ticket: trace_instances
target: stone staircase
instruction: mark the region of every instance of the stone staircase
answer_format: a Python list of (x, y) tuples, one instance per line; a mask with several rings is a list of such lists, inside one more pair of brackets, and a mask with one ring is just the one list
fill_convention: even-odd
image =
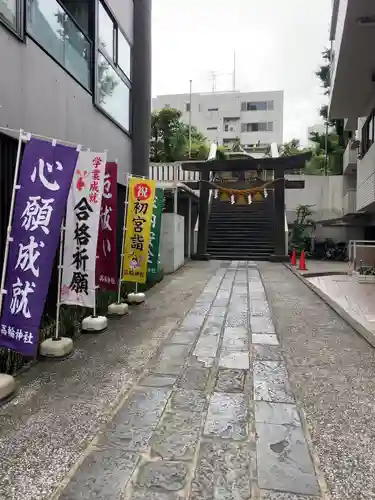
[(228, 202), (222, 202), (218, 200), (213, 200), (209, 219), (208, 238), (207, 250), (212, 259), (229, 260), (268, 260), (269, 256), (274, 253), (274, 214), (272, 190), (264, 201), (257, 202), (253, 201), (250, 205), (239, 205)]

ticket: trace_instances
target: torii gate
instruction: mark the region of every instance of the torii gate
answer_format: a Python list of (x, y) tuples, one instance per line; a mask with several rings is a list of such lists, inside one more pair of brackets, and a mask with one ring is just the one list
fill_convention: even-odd
[(182, 163), (182, 169), (188, 171), (200, 171), (200, 176), (199, 189), (200, 193), (199, 208), (199, 216), (198, 239), (197, 253), (192, 258), (199, 260), (209, 260), (210, 256), (207, 252), (209, 205), (209, 195), (210, 189), (214, 189), (210, 184), (211, 172), (219, 172), (274, 171), (274, 181), (273, 186), (274, 192), (275, 214), (275, 253), (271, 258), (276, 261), (285, 261), (288, 257), (285, 251), (285, 189), (304, 189), (304, 181), (291, 181), (285, 180), (285, 170), (292, 170), (303, 169), (306, 162), (311, 158), (312, 152), (306, 152), (298, 155), (285, 157), (255, 158), (248, 156), (244, 158), (233, 158), (221, 160), (214, 159), (209, 161), (186, 162)]

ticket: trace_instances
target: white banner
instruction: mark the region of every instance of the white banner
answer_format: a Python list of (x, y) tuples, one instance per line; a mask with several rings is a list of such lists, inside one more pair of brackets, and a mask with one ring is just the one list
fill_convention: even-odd
[(106, 161), (106, 153), (95, 153), (87, 151), (80, 151), (67, 203), (66, 223), (61, 290), (61, 304), (78, 305), (84, 307), (93, 308), (95, 301), (95, 278), (97, 245), (99, 225)]

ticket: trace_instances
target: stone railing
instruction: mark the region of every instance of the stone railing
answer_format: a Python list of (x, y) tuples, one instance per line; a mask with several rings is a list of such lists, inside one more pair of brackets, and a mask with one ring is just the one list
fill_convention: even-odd
[(150, 179), (156, 180), (162, 182), (171, 182), (175, 181), (180, 182), (196, 182), (200, 180), (200, 173), (187, 171), (182, 170), (181, 164), (179, 161), (174, 163), (151, 163), (149, 169), (150, 173), (149, 174)]

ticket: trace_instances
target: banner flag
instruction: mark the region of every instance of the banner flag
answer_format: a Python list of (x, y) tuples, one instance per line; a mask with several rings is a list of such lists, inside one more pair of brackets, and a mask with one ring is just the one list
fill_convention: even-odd
[(16, 194), (9, 256), (0, 332), (0, 346), (14, 350), (28, 356), (34, 356), (38, 348), (38, 333), (50, 282), (53, 265), (60, 236), (60, 230), (65, 211), (69, 191), (79, 152), (73, 148), (32, 138), (26, 145), (20, 170), (18, 182), (19, 188)]
[(117, 270), (116, 247), (116, 233), (117, 211), (117, 164), (114, 162), (107, 162), (105, 171), (104, 186), (101, 209), (98, 239), (97, 254), (96, 283), (100, 288), (113, 291), (117, 291), (117, 283), (118, 277)]
[(162, 216), (164, 205), (164, 189), (160, 188), (156, 188), (156, 190), (153, 207), (152, 219), (151, 223), (150, 242), (148, 254), (148, 267), (147, 274), (151, 276), (157, 276), (160, 272), (160, 244), (161, 228)]
[(80, 151), (69, 195), (67, 207), (61, 294), (61, 304), (76, 305), (84, 307), (93, 308), (95, 303), (95, 281), (97, 248), (100, 212), (103, 191), (106, 159), (106, 153), (97, 153), (89, 151)]
[(135, 177), (130, 177), (128, 187), (128, 203), (125, 238), (123, 265), (123, 280), (138, 283), (145, 283), (146, 279), (148, 262), (148, 255), (152, 215), (156, 186), (156, 182), (148, 179), (142, 179)]

